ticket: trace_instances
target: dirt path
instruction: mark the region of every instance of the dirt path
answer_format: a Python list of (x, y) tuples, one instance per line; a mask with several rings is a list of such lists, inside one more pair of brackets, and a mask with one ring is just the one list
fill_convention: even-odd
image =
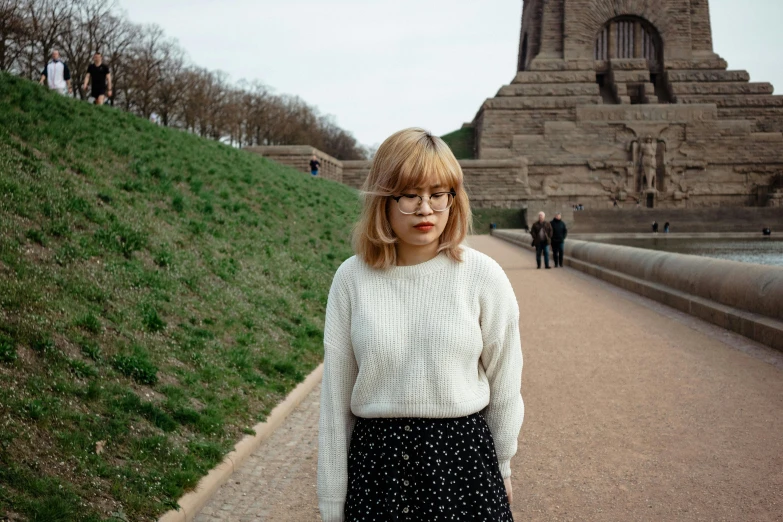
[[(762, 521), (783, 519), (783, 356), (748, 340), (568, 269), (536, 270), (533, 254), (492, 237), (471, 237), (471, 245), (495, 258), (507, 272), (519, 299), (524, 357), (523, 394), (527, 408), (518, 455), (512, 462), (515, 497), (513, 505), (516, 520), (661, 521)], [(197, 520), (203, 522), (222, 520), (317, 521), (315, 473), (318, 389), (230, 483), (219, 492)]]

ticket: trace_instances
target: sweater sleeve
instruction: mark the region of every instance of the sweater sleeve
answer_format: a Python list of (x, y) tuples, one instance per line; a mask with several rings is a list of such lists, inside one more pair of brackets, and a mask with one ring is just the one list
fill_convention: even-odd
[(317, 486), (320, 512), (323, 522), (342, 522), (345, 497), (347, 492), (347, 465), (349, 444), (355, 420), (351, 410), (351, 396), (358, 372), (358, 368), (353, 352), (350, 335), (351, 327), (351, 308), (350, 299), (344, 287), (342, 270), (338, 270), (329, 293), (325, 322), (324, 345), (325, 354), (320, 407), (318, 473), (318, 482)]
[(510, 283), (502, 269), (497, 265), (485, 287), (492, 290), (484, 292), (481, 305), (481, 326), (484, 345), (481, 360), (490, 385), (490, 402), (484, 413), (494, 439), (501, 475), (507, 479), (511, 474), (510, 462), (517, 450), (517, 442), (524, 415), (524, 406), (521, 394), (522, 357), (519, 326), (519, 311), (517, 301)]

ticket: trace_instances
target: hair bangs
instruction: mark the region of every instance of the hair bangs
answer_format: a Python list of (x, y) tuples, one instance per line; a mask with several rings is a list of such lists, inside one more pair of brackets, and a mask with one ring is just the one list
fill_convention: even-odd
[(406, 189), (429, 189), (435, 186), (440, 186), (446, 189), (459, 189), (462, 184), (462, 170), (449, 148), (446, 152), (439, 150), (439, 143), (431, 141), (427, 136), (420, 142), (415, 144), (411, 155), (406, 158), (400, 166), (397, 175), (392, 177), (394, 184), (390, 193), (397, 194)]

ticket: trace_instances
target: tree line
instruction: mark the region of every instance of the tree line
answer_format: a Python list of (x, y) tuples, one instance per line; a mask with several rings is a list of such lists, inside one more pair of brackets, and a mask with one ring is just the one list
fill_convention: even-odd
[(158, 26), (136, 24), (130, 21), (112, 0), (0, 0), (0, 70), (37, 81), (53, 50), (57, 49), (71, 71), (74, 96), (85, 99), (90, 95), (80, 87), (95, 51), (101, 52), (112, 73), (113, 96), (109, 103), (148, 119), (155, 112), (163, 125), (184, 129), (203, 137), (225, 141), (236, 146), (267, 145), (311, 145), (341, 160), (364, 159), (368, 153), (350, 133), (338, 127), (332, 116), (319, 114), (318, 110), (297, 96), (274, 93), (259, 81), (232, 83), (224, 72), (208, 70), (191, 63), (183, 49)]

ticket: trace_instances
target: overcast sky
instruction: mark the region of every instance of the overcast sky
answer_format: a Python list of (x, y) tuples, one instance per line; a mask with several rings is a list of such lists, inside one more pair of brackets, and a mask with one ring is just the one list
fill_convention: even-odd
[[(278, 93), (298, 95), (325, 114), (333, 114), (338, 124), (366, 145), (378, 144), (395, 131), (408, 126), (422, 126), (439, 135), (458, 129), (463, 122), (471, 121), (483, 101), (512, 80), (516, 69), (522, 0), (119, 0), (133, 22), (159, 24), (169, 37), (176, 38), (196, 65), (228, 73), (233, 81), (258, 79)], [(783, 15), (783, 0), (710, 0), (715, 51), (729, 62), (729, 68), (749, 70), (753, 81), (769, 81), (783, 93), (783, 44), (778, 27)]]

